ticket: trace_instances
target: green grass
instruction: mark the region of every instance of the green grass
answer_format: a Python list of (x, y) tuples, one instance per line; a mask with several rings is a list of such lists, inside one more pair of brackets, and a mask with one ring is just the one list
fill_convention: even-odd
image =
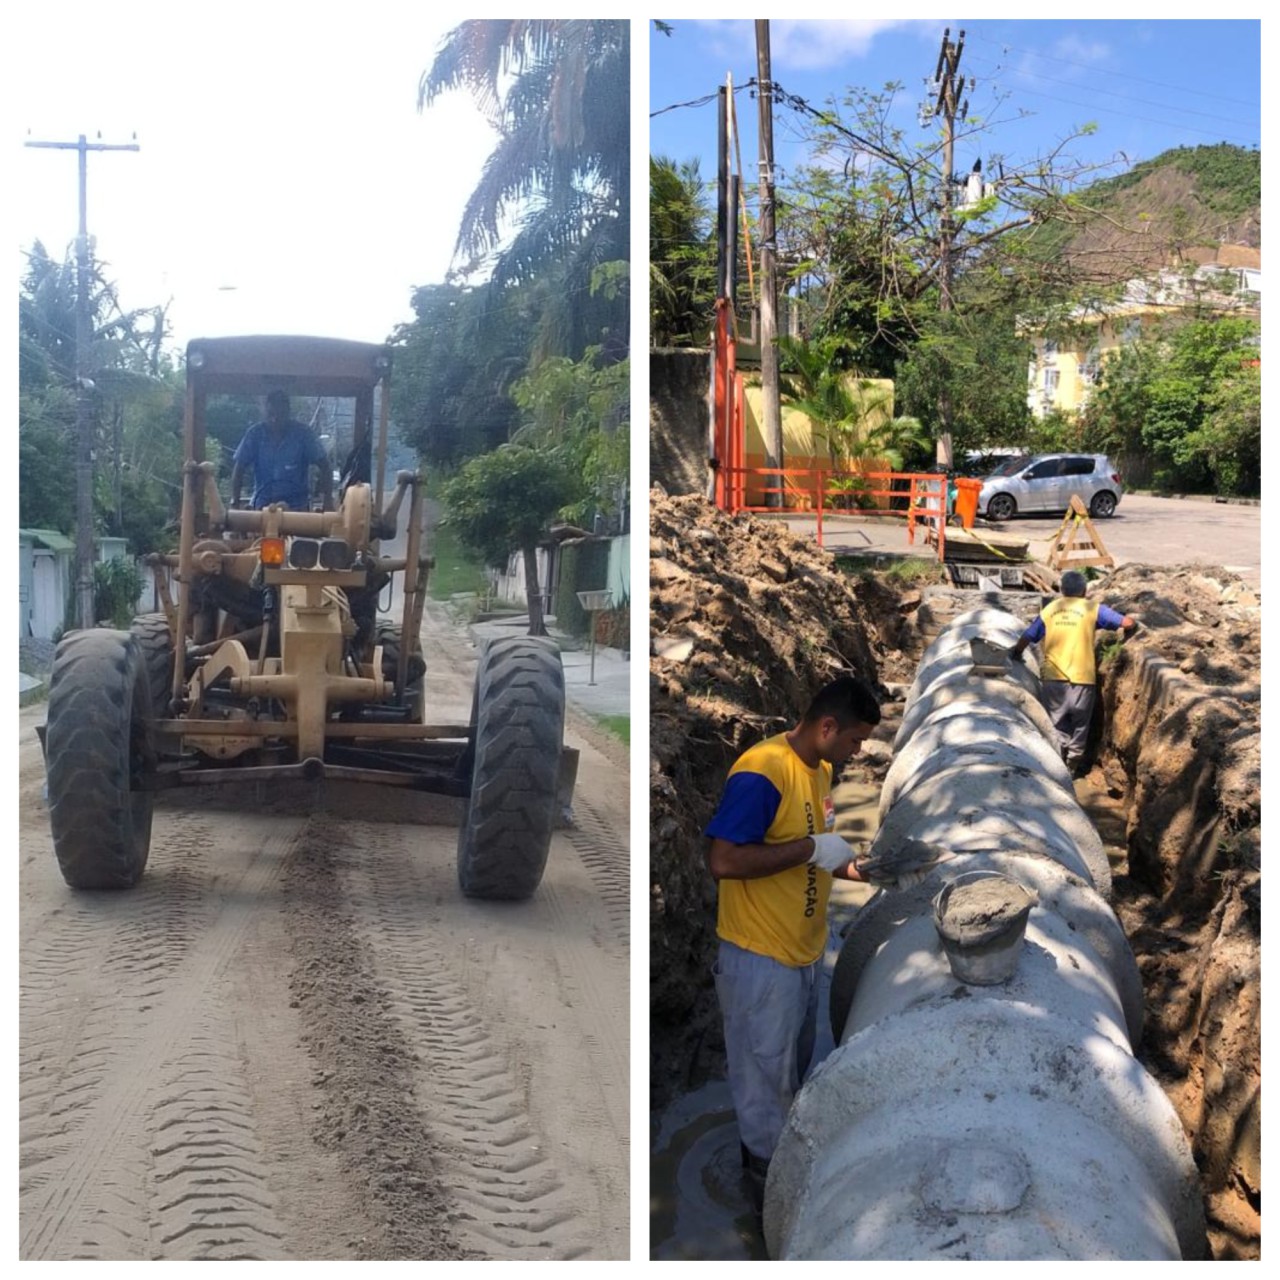
[(597, 717), (602, 727), (618, 738), (626, 745), (630, 745), (630, 715), (606, 715)]
[(899, 585), (909, 585), (921, 582), (946, 581), (945, 572), (934, 558), (871, 556), (849, 556), (836, 556), (836, 567), (845, 574), (862, 575), (877, 574)]
[(435, 565), (428, 582), (428, 594), (435, 600), (447, 600), (451, 595), (464, 592), (483, 592), (486, 584), (484, 566), (480, 558), (462, 544), (453, 529), (443, 523), (434, 530), (432, 544)]

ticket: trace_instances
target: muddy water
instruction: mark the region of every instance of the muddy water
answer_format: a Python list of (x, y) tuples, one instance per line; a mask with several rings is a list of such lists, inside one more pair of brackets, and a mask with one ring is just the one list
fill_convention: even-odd
[[(657, 1260), (759, 1260), (768, 1257), (741, 1169), (740, 1143), (727, 1083), (720, 1079), (678, 1098), (664, 1111), (651, 1117), (650, 1257)], [(811, 1071), (834, 1047), (828, 1008), (830, 977), (842, 943), (842, 935), (871, 891), (849, 882), (835, 882), (829, 910), (830, 927), (820, 987), (815, 1048)], [(846, 782), (836, 788), (837, 831), (851, 841), (869, 841), (875, 830), (880, 786), (864, 782)]]

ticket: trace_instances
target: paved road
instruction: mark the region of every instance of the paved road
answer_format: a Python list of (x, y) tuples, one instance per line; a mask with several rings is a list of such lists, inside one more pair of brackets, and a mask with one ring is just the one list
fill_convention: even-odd
[[(1255, 588), (1261, 586), (1261, 507), (1126, 494), (1113, 517), (1094, 524), (1108, 551), (1121, 563), (1138, 562), (1160, 565), (1203, 563), (1224, 567), (1238, 574)], [(1061, 524), (1062, 516), (1021, 516), (996, 527), (1031, 539), (1033, 553), (1042, 558)]]
[[(1094, 522), (1101, 539), (1118, 564), (1134, 562), (1165, 566), (1192, 563), (1220, 566), (1235, 572), (1255, 589), (1261, 586), (1261, 507), (1218, 503), (1206, 500), (1166, 498), (1129, 494), (1123, 498), (1114, 517)], [(920, 534), (914, 547), (908, 545), (904, 523), (894, 518), (866, 519), (827, 516), (824, 520), (824, 546), (837, 553), (893, 556), (930, 554)], [(1005, 535), (1027, 538), (1033, 558), (1044, 560), (1062, 521), (1062, 515), (1018, 517), (991, 527)], [(792, 531), (811, 536), (816, 526), (813, 516), (784, 517)]]

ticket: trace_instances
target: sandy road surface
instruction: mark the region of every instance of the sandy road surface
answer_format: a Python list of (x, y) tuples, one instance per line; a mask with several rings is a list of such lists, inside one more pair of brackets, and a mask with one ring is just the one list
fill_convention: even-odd
[[(556, 834), (543, 886), (528, 904), (486, 904), (463, 899), (455, 881), (455, 830), (445, 802), (435, 802), (434, 826), (396, 819), (383, 788), (362, 788), (357, 798), (289, 791), (284, 799), (169, 799), (157, 806), (150, 862), (140, 887), (126, 894), (73, 893), (58, 874), (41, 797), (43, 768), (34, 731), (44, 707), (20, 712), (20, 1255), (23, 1259), (626, 1257), (628, 1217), (627, 785), (625, 767), (569, 731), (581, 754), (575, 830)], [(466, 720), (475, 653), (439, 615), (430, 611), (424, 623), (434, 717)]]

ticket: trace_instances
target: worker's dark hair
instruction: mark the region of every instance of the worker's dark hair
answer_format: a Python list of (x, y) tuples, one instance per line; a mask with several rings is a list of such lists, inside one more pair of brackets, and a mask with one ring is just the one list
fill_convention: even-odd
[(881, 718), (881, 710), (873, 688), (864, 680), (855, 676), (841, 676), (824, 686), (814, 697), (802, 718), (804, 723), (813, 723), (828, 716), (834, 717), (842, 731), (857, 723), (872, 726), (877, 725)]
[(267, 394), (266, 399), (266, 405), (268, 409), (275, 407), (279, 407), (287, 414), (290, 409), (290, 402), (287, 393), (281, 389), (274, 389)]
[(1062, 574), (1060, 585), (1061, 595), (1068, 597), (1084, 597), (1087, 592), (1087, 579), (1084, 574), (1076, 570), (1068, 570)]

